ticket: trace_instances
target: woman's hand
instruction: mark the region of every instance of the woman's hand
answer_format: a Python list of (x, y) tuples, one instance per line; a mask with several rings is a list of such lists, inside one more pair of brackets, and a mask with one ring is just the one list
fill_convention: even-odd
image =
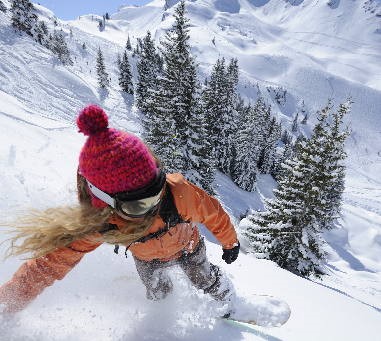
[(223, 249), (223, 253), (222, 258), (227, 264), (230, 264), (236, 260), (238, 256), (240, 247), (240, 243), (238, 242), (237, 241), (237, 245), (230, 249)]

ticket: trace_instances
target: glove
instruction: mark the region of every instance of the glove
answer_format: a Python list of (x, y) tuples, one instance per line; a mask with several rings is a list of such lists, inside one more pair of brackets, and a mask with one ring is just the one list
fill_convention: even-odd
[(238, 256), (240, 247), (240, 243), (238, 241), (237, 245), (230, 249), (223, 249), (223, 253), (222, 258), (227, 264), (230, 264), (236, 260)]

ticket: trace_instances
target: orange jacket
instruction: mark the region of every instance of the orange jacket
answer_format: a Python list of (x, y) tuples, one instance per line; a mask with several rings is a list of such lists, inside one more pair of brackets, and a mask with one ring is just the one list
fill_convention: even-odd
[[(171, 189), (177, 209), (182, 218), (191, 223), (182, 223), (177, 225), (160, 237), (151, 239), (143, 243), (136, 243), (130, 246), (130, 250), (135, 257), (147, 261), (157, 259), (164, 261), (179, 257), (184, 250), (192, 251), (199, 242), (199, 231), (192, 223), (202, 223), (211, 231), (225, 249), (232, 248), (237, 241), (237, 236), (228, 216), (218, 201), (196, 186), (186, 181), (181, 174), (168, 174), (167, 183)], [(95, 249), (100, 245), (99, 234), (95, 233), (84, 239), (78, 240), (63, 248), (58, 249), (42, 257), (25, 262), (14, 275), (11, 280), (0, 287), (0, 303), (5, 303), (7, 312), (14, 312), (22, 309), (38, 295), (42, 292), (44, 288), (53, 284), (55, 280), (60, 280), (78, 263), (85, 254)], [(147, 234), (155, 232), (165, 226), (159, 215), (154, 221)], [(109, 221), (114, 224), (123, 223), (122, 219), (114, 215)]]

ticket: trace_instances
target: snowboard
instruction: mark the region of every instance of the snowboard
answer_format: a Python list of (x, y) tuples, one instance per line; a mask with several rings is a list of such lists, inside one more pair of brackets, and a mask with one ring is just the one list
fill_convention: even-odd
[(245, 299), (238, 299), (233, 303), (232, 312), (222, 317), (222, 319), (232, 324), (244, 324), (252, 326), (269, 327), (279, 327), (286, 323), (289, 319), (291, 314), (291, 310), (288, 304), (284, 301), (276, 297), (265, 295), (252, 295), (249, 300)]

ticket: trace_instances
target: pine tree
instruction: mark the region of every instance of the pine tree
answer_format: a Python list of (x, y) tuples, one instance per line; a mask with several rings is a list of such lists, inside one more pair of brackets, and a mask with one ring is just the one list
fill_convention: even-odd
[(206, 137), (208, 133), (207, 128), (207, 124), (204, 111), (202, 110), (202, 106), (199, 104), (193, 113), (189, 121), (188, 126), (189, 133), (188, 134), (189, 138), (187, 142), (186, 157), (188, 161), (188, 171), (186, 175), (187, 179), (188, 179), (212, 195), (215, 193), (212, 186), (215, 175), (215, 160), (213, 156), (211, 146)]
[(284, 130), (281, 136), (281, 139), (280, 139), (283, 144), (286, 145), (292, 142), (292, 137), (290, 133), (286, 130)]
[(104, 15), (101, 17), (103, 18), (98, 20), (98, 25), (99, 31), (104, 31), (106, 26), (106, 19)]
[(65, 39), (62, 32), (60, 32), (54, 31), (54, 32), (49, 45), (50, 50), (53, 52), (64, 65), (73, 65), (73, 62), (70, 56), (70, 53)]
[(265, 174), (269, 174), (273, 169), (273, 167), (276, 161), (276, 150), (277, 144), (280, 138), (281, 128), (274, 117), (272, 117), (267, 128), (267, 134), (265, 135), (265, 139), (259, 156), (257, 165), (261, 173)]
[[(323, 231), (332, 227), (339, 214), (344, 186), (344, 170), (343, 161), (345, 157), (344, 143), (349, 131), (340, 131), (344, 115), (349, 111), (350, 103), (341, 104), (337, 113), (330, 115), (331, 103), (318, 113), (318, 121), (309, 140), (299, 139), (294, 157), (281, 165), (282, 175), (278, 189), (274, 191), (276, 199), (266, 201), (267, 211), (257, 213), (249, 217), (252, 223), (246, 232), (253, 250), (260, 256), (277, 262), (280, 266), (303, 276), (315, 275), (320, 276), (324, 272), (322, 264), (325, 257), (321, 235)], [(330, 126), (329, 118), (334, 121)]]
[(166, 35), (162, 50), (165, 66), (162, 83), (163, 89), (167, 92), (167, 96), (163, 96), (163, 105), (171, 111), (176, 123), (177, 133), (184, 138), (188, 119), (194, 103), (194, 97), (197, 81), (196, 77), (195, 60), (190, 54), (189, 35), (189, 20), (185, 16), (185, 3), (183, 0), (176, 8), (174, 16), (175, 18), (175, 23)]
[(28, 33), (26, 34), (32, 35), (32, 28), (36, 25), (37, 21), (37, 16), (35, 13), (35, 9), (32, 3), (28, 0), (13, 0), (11, 4), (11, 8), (10, 10), (12, 14), (11, 23), (12, 21), (12, 26), (19, 30)]
[(296, 151), (296, 147), (301, 143), (306, 140), (306, 138), (303, 134), (299, 134), (296, 139), (295, 142), (293, 150), (294, 152)]
[[(149, 116), (149, 120), (143, 121), (144, 127), (144, 139), (154, 152), (159, 158), (165, 170), (169, 172), (176, 172), (176, 165), (173, 165), (173, 160), (182, 157), (177, 148), (176, 137), (174, 134), (175, 128), (175, 123), (173, 117), (166, 115), (166, 112), (162, 110), (156, 110)], [(160, 103), (156, 103), (156, 97), (154, 97), (151, 104), (154, 107)]]
[(296, 114), (293, 120), (291, 131), (294, 133), (296, 133), (298, 131), (299, 127), (298, 119), (299, 117), (299, 113), (296, 113)]
[(217, 167), (226, 174), (232, 176), (236, 168), (234, 161), (236, 152), (234, 138), (237, 130), (239, 119), (236, 108), (238, 104), (237, 83), (238, 85), (238, 64), (236, 59), (232, 59), (226, 68), (224, 57), (217, 60), (213, 68), (210, 78), (202, 95), (203, 106), (207, 116), (209, 135), (210, 142), (213, 148), (215, 160), (218, 160)]
[(36, 25), (33, 27), (32, 32), (33, 37), (42, 45), (47, 47), (49, 46), (49, 42), (48, 35), (49, 34), (48, 29), (44, 21), (37, 21)]
[(225, 65), (225, 59), (222, 58), (217, 60), (211, 73), (209, 82), (206, 79), (206, 86), (202, 94), (203, 109), (206, 115), (209, 139), (208, 140), (212, 147), (214, 156), (216, 160), (218, 159), (217, 154), (217, 150), (219, 150), (219, 145), (222, 135), (221, 115), (225, 109), (225, 104), (222, 98), (224, 79), (226, 74)]
[(292, 141), (293, 140), (288, 140), (284, 145), (283, 149), (282, 149), (280, 154), (278, 155), (277, 156), (273, 165), (270, 173), (274, 178), (277, 182), (278, 181), (285, 176), (284, 171), (282, 164), (286, 162), (288, 160), (292, 159), (292, 158), (294, 154), (294, 145)]
[(312, 179), (319, 190), (320, 197), (316, 205), (321, 211), (319, 218), (322, 228), (329, 229), (333, 227), (335, 222), (339, 216), (341, 205), (342, 196), (344, 189), (345, 168), (343, 161), (346, 157), (344, 146), (345, 141), (349, 134), (348, 130), (341, 131), (341, 127), (343, 122), (343, 118), (350, 109), (351, 102), (350, 100), (340, 105), (337, 112), (332, 113), (332, 106), (331, 102), (319, 113), (318, 118), (319, 122), (314, 130), (315, 146), (315, 151), (314, 166), (317, 170), (314, 178)]
[(303, 118), (301, 122), (301, 124), (305, 125), (306, 124), (307, 124), (308, 119), (308, 115), (309, 114), (305, 113)]
[(131, 68), (128, 57), (127, 50), (125, 50), (123, 56), (119, 65), (119, 72), (120, 70), (119, 77), (119, 84), (123, 91), (129, 94), (133, 94), (134, 93), (132, 80)]
[(235, 166), (232, 179), (238, 186), (244, 190), (251, 192), (255, 190), (257, 173), (258, 173), (257, 164), (259, 153), (258, 141), (256, 140), (258, 129), (258, 101), (254, 107), (244, 105), (243, 101), (241, 99), (241, 103), (236, 110), (239, 112), (240, 120), (239, 129), (236, 134), (235, 139), (235, 149), (237, 152)]
[(257, 161), (257, 166), (261, 173), (267, 173), (271, 172), (273, 165), (275, 161), (276, 149), (278, 142), (280, 138), (281, 130), (280, 125), (276, 122), (275, 118), (271, 114), (271, 107), (266, 105), (266, 104), (261, 96), (258, 100), (257, 107), (258, 114), (257, 117), (257, 123), (258, 129), (256, 134), (256, 138), (259, 149), (259, 153)]
[(153, 113), (155, 108), (153, 105), (153, 97), (158, 88), (158, 78), (161, 71), (158, 54), (154, 43), (151, 37), (151, 33), (148, 31), (142, 42), (141, 52), (137, 63), (138, 77), (136, 89), (136, 99), (138, 107), (146, 117), (143, 117), (143, 126), (144, 124), (144, 119), (147, 118), (148, 122), (147, 123), (149, 126), (149, 117), (146, 116)]
[(98, 48), (98, 50), (96, 62), (96, 68), (98, 79), (98, 84), (100, 88), (105, 89), (109, 87), (110, 83), (108, 74), (105, 67), (103, 54), (100, 48)]
[(134, 56), (132, 57), (139, 56), (141, 52), (142, 46), (143, 43), (141, 38), (137, 38), (137, 41), (135, 49), (134, 48), (133, 52), (132, 56)]
[(132, 49), (131, 43), (129, 35), (128, 36), (128, 37), (126, 45), (126, 49), (129, 51), (133, 50)]
[(322, 264), (324, 257), (321, 246), (322, 242), (319, 233), (320, 229), (315, 214), (316, 193), (310, 185), (309, 179), (312, 175), (314, 169), (309, 165), (309, 154), (300, 155), (283, 163), (284, 178), (280, 180), (278, 189), (274, 191), (275, 199), (265, 201), (267, 212), (258, 212), (248, 218), (253, 225), (247, 229), (246, 234), (250, 242), (253, 251), (260, 257), (270, 259), (282, 267), (290, 271), (303, 276), (315, 275), (319, 276), (323, 273)]
[(301, 109), (300, 113), (301, 111), (301, 117), (303, 117), (301, 121), (301, 124), (305, 125), (306, 123), (307, 125), (308, 118), (308, 114), (306, 110), (304, 101), (302, 101)]
[[(165, 39), (162, 43), (162, 51), (164, 62), (163, 76), (160, 80), (159, 84), (159, 88), (155, 95), (155, 110), (154, 115), (163, 117), (162, 125), (167, 125), (166, 120), (174, 123), (170, 132), (170, 136), (172, 136), (172, 147), (174, 151), (165, 156), (168, 161), (168, 166), (177, 171), (186, 172), (189, 168), (185, 157), (189, 135), (188, 125), (191, 117), (196, 109), (197, 99), (197, 89), (198, 85), (195, 61), (190, 52), (189, 38), (189, 21), (185, 15), (185, 2), (183, 0), (176, 8), (174, 13), (175, 21), (172, 27), (166, 34)], [(157, 141), (161, 145), (164, 141)]]
[(345, 187), (345, 167), (344, 160), (346, 159), (347, 155), (344, 149), (346, 140), (350, 133), (348, 128), (342, 131), (343, 120), (345, 115), (349, 113), (352, 103), (351, 99), (348, 99), (346, 103), (341, 104), (337, 112), (333, 114), (333, 120), (329, 134), (329, 143), (327, 149), (327, 154), (330, 155), (330, 168), (328, 171), (335, 174), (330, 183), (326, 183), (325, 193), (326, 193), (325, 199), (328, 204), (328, 217), (330, 218), (325, 226), (327, 228), (332, 228), (340, 214), (342, 204), (343, 194)]
[(238, 80), (238, 63), (237, 59), (231, 59), (227, 68), (223, 88), (224, 92), (221, 94), (224, 101), (224, 110), (221, 117), (221, 139), (219, 142), (218, 151), (219, 168), (226, 174), (232, 176), (235, 166), (235, 159), (236, 151), (234, 145), (234, 135), (238, 128), (238, 124), (239, 118), (236, 109), (238, 98), (237, 90)]
[(0, 1), (0, 11), (2, 12), (6, 12), (7, 10), (6, 6), (5, 6), (1, 0)]

